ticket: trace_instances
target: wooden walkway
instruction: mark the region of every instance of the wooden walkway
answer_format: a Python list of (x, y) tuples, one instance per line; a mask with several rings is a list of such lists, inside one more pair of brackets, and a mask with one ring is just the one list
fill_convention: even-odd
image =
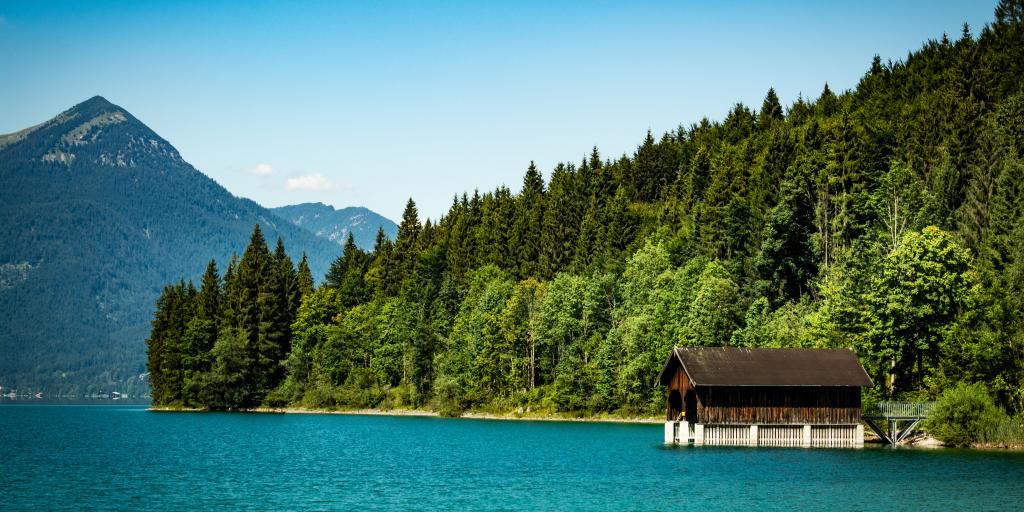
[(882, 440), (888, 444), (894, 446), (907, 438), (920, 422), (927, 418), (929, 413), (934, 405), (934, 402), (900, 402), (889, 401), (879, 403), (879, 414), (864, 415), (863, 419)]

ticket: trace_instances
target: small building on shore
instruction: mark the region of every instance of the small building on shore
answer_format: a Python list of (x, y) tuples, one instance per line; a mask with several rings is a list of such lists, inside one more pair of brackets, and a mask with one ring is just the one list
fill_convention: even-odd
[(763, 349), (724, 347), (677, 347), (672, 350), (658, 379), (667, 388), (665, 443), (707, 445), (822, 447), (863, 447), (863, 436), (861, 420), (861, 388), (874, 386), (854, 352), (847, 349)]

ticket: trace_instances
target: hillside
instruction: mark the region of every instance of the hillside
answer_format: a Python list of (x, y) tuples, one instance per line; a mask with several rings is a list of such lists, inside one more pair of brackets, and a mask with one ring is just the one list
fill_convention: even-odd
[[(558, 164), (547, 183), (531, 164), (518, 194), (504, 187), (483, 194), (463, 195), (437, 223), (421, 223), (413, 200), (408, 203), (394, 243), (382, 239), (369, 254), (351, 248), (318, 290), (307, 289), (290, 322), (270, 325), (235, 306), (206, 309), (204, 315), (232, 328), (206, 334), (209, 351), (197, 350), (184, 338), (189, 317), (173, 313), (192, 304), (241, 304), (271, 283), (293, 279), (269, 263), (268, 249), (258, 236), (236, 271), (197, 295), (183, 287), (167, 290), (151, 340), (156, 402), (230, 408), (267, 404), (364, 407), (427, 406), (453, 415), (468, 409), (554, 411), (571, 414), (604, 413), (659, 414), (665, 402), (655, 378), (672, 346), (854, 348), (876, 385), (863, 396), (868, 406), (887, 397), (933, 398), (962, 382), (976, 382), (1006, 410), (1024, 412), (1024, 81), (1024, 10), (1019, 2), (1003, 1), (977, 38), (967, 29), (955, 40), (942, 36), (895, 63), (873, 59), (855, 89), (836, 93), (825, 85), (815, 99), (802, 98), (785, 108), (771, 89), (758, 109), (738, 104), (720, 121), (704, 119), (657, 137), (649, 133), (632, 155), (605, 160), (596, 148), (583, 161)], [(295, 301), (284, 294), (265, 302), (268, 315)], [(283, 358), (264, 372), (244, 362)]]
[(198, 278), (212, 257), (224, 266), (232, 253), (242, 251), (254, 224), (259, 223), (272, 242), (280, 235), (296, 260), (306, 251), (315, 276), (322, 276), (341, 248), (276, 217), (272, 212), (247, 199), (236, 197), (183, 160), (175, 148), (128, 112), (96, 96), (60, 114), (54, 119), (14, 134), (0, 136), (0, 264), (0, 384), (6, 388), (40, 388), (51, 394), (97, 390), (146, 391), (138, 376), (145, 372), (145, 342), (155, 301), (164, 282)]
[(397, 225), (392, 221), (364, 207), (348, 207), (339, 209), (317, 202), (271, 208), (271, 211), (280, 217), (319, 236), (343, 246), (347, 239), (349, 232), (353, 235), (356, 245), (365, 250), (372, 249), (379, 229), (383, 228), (386, 236), (393, 240), (397, 232)]

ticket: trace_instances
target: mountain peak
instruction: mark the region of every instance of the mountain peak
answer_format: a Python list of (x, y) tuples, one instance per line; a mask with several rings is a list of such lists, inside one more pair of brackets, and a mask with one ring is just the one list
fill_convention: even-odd
[(48, 121), (13, 134), (0, 136), (0, 150), (19, 148), (10, 155), (20, 160), (39, 161), (67, 166), (84, 161), (104, 166), (125, 167), (134, 167), (143, 159), (161, 159), (180, 162), (180, 156), (176, 149), (124, 109), (98, 95), (90, 98), (57, 115)]
[(275, 216), (251, 200), (237, 197), (181, 159), (171, 145), (131, 114), (101, 97), (93, 97), (33, 127), (0, 138), (0, 234), (4, 235), (0, 253), (0, 384), (49, 388), (54, 392), (82, 393), (86, 384), (108, 391), (114, 380), (135, 396), (146, 383), (137, 377), (146, 362), (143, 343), (159, 291), (164, 282), (200, 278), (211, 256), (224, 266), (233, 253), (241, 254), (255, 224), (259, 224), (268, 241), (282, 238), (293, 255), (305, 253), (313, 273), (322, 277), (341, 248)]
[(59, 117), (66, 115), (75, 115), (89, 118), (106, 113), (117, 113), (128, 114), (126, 110), (110, 102), (102, 96), (96, 95), (74, 106), (63, 113)]
[(80, 109), (111, 108), (119, 108), (100, 95), (96, 95), (74, 106), (73, 109)]

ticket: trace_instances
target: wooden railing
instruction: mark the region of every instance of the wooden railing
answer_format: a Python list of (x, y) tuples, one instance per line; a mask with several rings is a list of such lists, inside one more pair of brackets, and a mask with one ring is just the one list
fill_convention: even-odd
[(879, 403), (879, 413), (882, 417), (889, 418), (927, 418), (930, 411), (936, 402), (905, 402), (885, 401)]

